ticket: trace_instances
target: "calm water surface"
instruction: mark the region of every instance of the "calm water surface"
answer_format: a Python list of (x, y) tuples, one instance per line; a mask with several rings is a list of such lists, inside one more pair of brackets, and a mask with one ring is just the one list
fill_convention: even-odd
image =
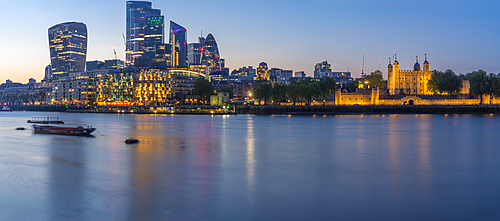
[[(500, 220), (500, 117), (487, 115), (364, 115), (342, 116), (190, 116), (83, 114), (28, 112), (0, 113), (0, 220)], [(16, 131), (16, 127), (28, 127), (26, 120), (37, 116), (58, 116), (68, 124), (85, 124), (97, 127), (99, 132), (95, 137), (77, 137), (33, 134), (32, 130)], [(139, 138), (142, 142), (136, 145), (125, 145), (124, 140), (130, 137)]]

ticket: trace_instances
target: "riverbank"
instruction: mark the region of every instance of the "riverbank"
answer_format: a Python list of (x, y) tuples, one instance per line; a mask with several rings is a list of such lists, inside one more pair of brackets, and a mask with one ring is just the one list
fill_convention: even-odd
[[(338, 115), (361, 114), (493, 114), (500, 114), (500, 105), (417, 105), (413, 106), (409, 105), (400, 105), (396, 106), (382, 105), (360, 106), (359, 105), (347, 106), (336, 106), (332, 105), (326, 106), (280, 106), (271, 105), (267, 106), (236, 106), (235, 110), (237, 114), (244, 114), (267, 115), (277, 114), (284, 115)], [(140, 114), (178, 114), (201, 115), (220, 115), (235, 114), (234, 109), (224, 109), (209, 107), (197, 109), (183, 107), (170, 109), (146, 108), (132, 109), (124, 107), (87, 109), (88, 108), (70, 108), (72, 107), (46, 105), (42, 106), (32, 105), (17, 105), (9, 107), (14, 111), (36, 111), (59, 112), (81, 113)]]
[(359, 106), (353, 105), (355, 106), (239, 106), (235, 109), (237, 114), (244, 114), (267, 115), (275, 114), (290, 115), (332, 115), (355, 114), (492, 114), (500, 114), (500, 105), (426, 105), (412, 106), (408, 105), (394, 106), (379, 105), (367, 106)]

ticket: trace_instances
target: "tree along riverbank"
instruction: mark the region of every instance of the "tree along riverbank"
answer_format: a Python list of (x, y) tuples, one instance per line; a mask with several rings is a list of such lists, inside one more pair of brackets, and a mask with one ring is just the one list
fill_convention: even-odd
[(236, 106), (236, 114), (244, 114), (267, 115), (275, 114), (290, 115), (331, 115), (354, 114), (492, 114), (500, 114), (500, 105), (424, 105), (412, 106), (408, 105), (394, 106), (383, 105), (363, 106), (353, 105), (355, 106)]

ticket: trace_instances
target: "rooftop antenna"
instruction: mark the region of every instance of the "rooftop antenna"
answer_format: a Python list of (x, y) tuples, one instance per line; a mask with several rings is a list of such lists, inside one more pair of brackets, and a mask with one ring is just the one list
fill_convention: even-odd
[(116, 60), (117, 60), (117, 56), (115, 48), (113, 48), (115, 59)]
[(378, 70), (380, 71), (381, 62), (379, 62)]

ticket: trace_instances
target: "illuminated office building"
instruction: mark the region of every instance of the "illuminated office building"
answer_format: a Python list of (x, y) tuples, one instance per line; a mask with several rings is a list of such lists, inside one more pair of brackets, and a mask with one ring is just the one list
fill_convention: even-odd
[(169, 44), (156, 44), (155, 55), (155, 61), (152, 66), (154, 68), (161, 68), (163, 69), (168, 67), (171, 66), (171, 52)]
[(171, 49), (171, 67), (188, 67), (187, 41), (187, 29), (176, 23), (170, 20), (170, 31), (169, 42)]
[(152, 3), (144, 1), (127, 1), (126, 4), (126, 66), (133, 65), (142, 66), (142, 56), (144, 44), (144, 27), (146, 23), (146, 17), (152, 17), (161, 15), (161, 10), (157, 9), (152, 9)]
[(264, 80), (270, 80), (270, 75), (267, 63), (263, 62), (262, 61), (259, 65), (259, 67), (257, 69), (257, 75), (259, 79)]
[(84, 23), (76, 22), (67, 22), (52, 26), (48, 29), (50, 53), (52, 70), (52, 74), (54, 77), (58, 77), (58, 75), (76, 72), (85, 72), (87, 45), (87, 28)]
[(220, 56), (217, 44), (212, 34), (209, 34), (206, 39), (204, 44), (201, 50), (202, 50), (202, 61), (200, 62), (207, 64), (209, 67), (210, 73), (221, 70), (221, 65)]
[(146, 17), (146, 21), (144, 29), (144, 36), (143, 53), (142, 58), (144, 67), (151, 67), (153, 63), (156, 59), (156, 45), (163, 44), (164, 28), (164, 16), (153, 16), (151, 17)]
[(320, 78), (321, 76), (321, 72), (326, 72), (331, 71), (331, 64), (330, 64), (326, 61), (322, 61), (324, 62), (318, 63), (316, 65), (314, 71), (314, 78)]
[(189, 65), (194, 64), (201, 64), (202, 54), (202, 50), (200, 49), (204, 46), (205, 40), (205, 38), (203, 37), (199, 37), (199, 42), (197, 43), (190, 43), (187, 45), (188, 49), (188, 63)]

